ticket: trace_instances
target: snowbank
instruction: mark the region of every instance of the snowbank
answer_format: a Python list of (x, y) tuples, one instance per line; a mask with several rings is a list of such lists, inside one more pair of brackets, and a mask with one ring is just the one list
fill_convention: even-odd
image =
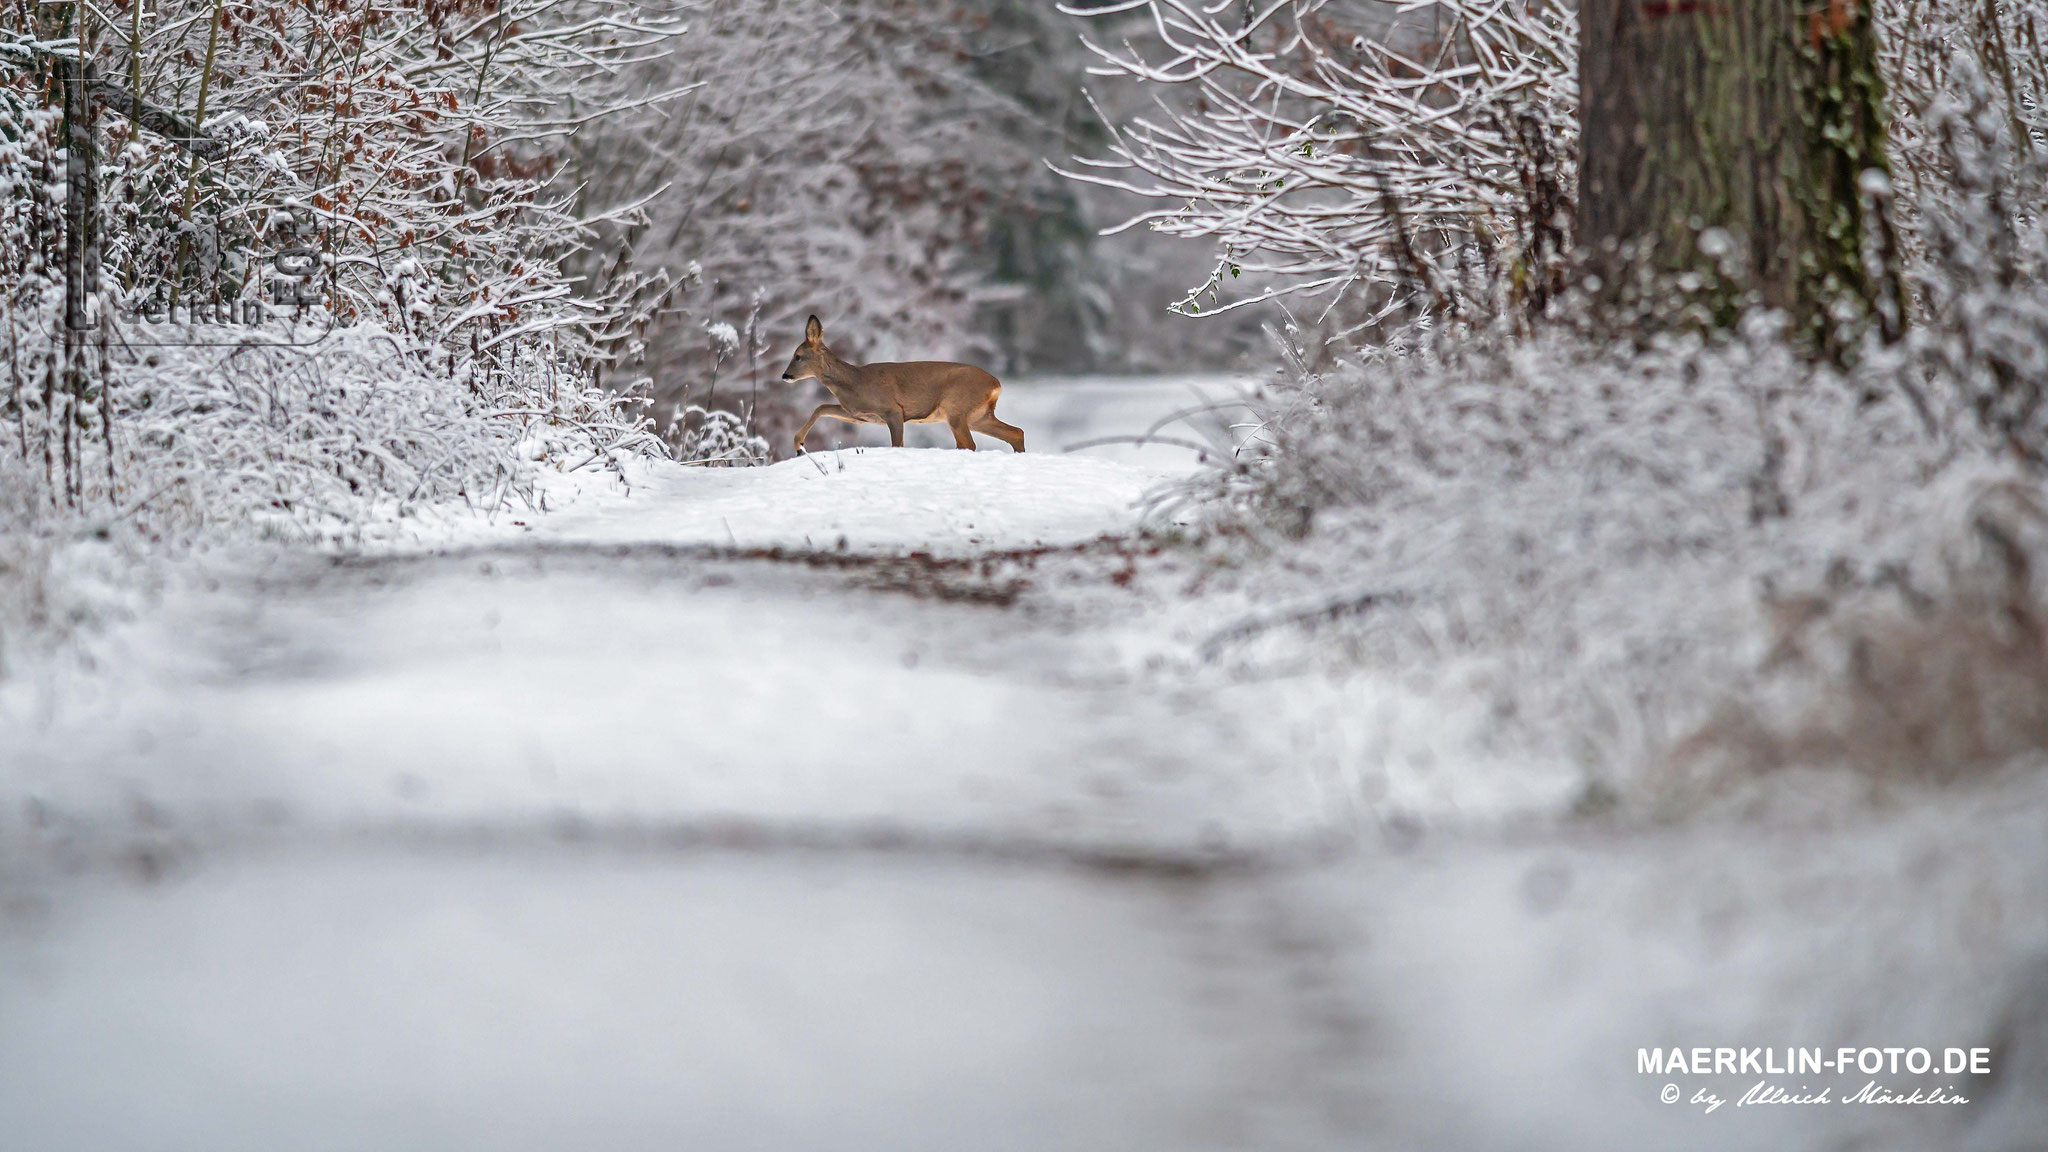
[(1178, 474), (1173, 465), (1096, 459), (1064, 454), (856, 448), (801, 456), (760, 469), (692, 468), (664, 461), (630, 461), (621, 473), (552, 474), (541, 484), (550, 515), (514, 518), (537, 538), (557, 542), (723, 546), (739, 549), (841, 549), (870, 555), (921, 551), (944, 556), (1072, 544), (1132, 530), (1140, 520), (1140, 502), (1149, 490)]

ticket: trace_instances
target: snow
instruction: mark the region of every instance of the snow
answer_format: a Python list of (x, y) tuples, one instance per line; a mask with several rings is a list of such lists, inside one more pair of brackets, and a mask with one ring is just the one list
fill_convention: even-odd
[(1308, 832), (1321, 817), (1311, 766), (1281, 763), (1235, 709), (1207, 709), (1163, 693), (1105, 691), (1067, 676), (1097, 660), (1087, 643), (1004, 622), (980, 606), (860, 598), (835, 575), (611, 548), (470, 553), (388, 562), (367, 572), (315, 562), (280, 565), (217, 593), (194, 592), (168, 610), (158, 632), (138, 628), (110, 717), (29, 740), (26, 776), (41, 803), (76, 817), (117, 821), (136, 795), (180, 821), (220, 828), (549, 827), (566, 820), (694, 835), (738, 827), (772, 837), (874, 838), (1192, 852)]
[[(328, 828), (397, 822), (542, 822), (562, 816), (625, 822), (708, 820), (903, 826), (933, 835), (1003, 835), (1044, 822), (1184, 845), (1224, 839), (1235, 824), (1267, 833), (1314, 822), (1284, 787), (1251, 802), (1239, 796), (1246, 778), (1271, 773), (1252, 737), (1227, 731), (1258, 708), (1204, 710), (1168, 692), (1106, 692), (1073, 671), (1099, 664), (1125, 677), (1114, 633), (1078, 633), (939, 599), (873, 596), (831, 569), (801, 570), (745, 554), (775, 548), (874, 556), (951, 557), (1078, 543), (1135, 530), (1145, 493), (1189, 466), (1183, 457), (1108, 460), (1056, 453), (844, 449), (752, 469), (694, 468), (653, 460), (544, 477), (549, 513), (442, 523), (356, 556), (285, 552), (212, 558), (168, 593), (160, 611), (107, 639), (92, 699), (59, 700), (60, 722), (38, 726), (28, 684), (13, 684), (11, 790), (60, 810), (115, 812), (135, 794), (196, 821), (297, 820)], [(1184, 381), (1152, 381), (1118, 388), (1177, 405)], [(1093, 796), (1106, 763), (1127, 771), (1114, 803)], [(1091, 435), (1122, 419), (1115, 409), (1070, 423)], [(1063, 406), (1088, 411), (1086, 386), (1066, 385)]]
[(160, 1146), (169, 1132), (181, 1147), (332, 1150), (713, 1149), (957, 1149), (966, 1133), (977, 1150), (1204, 1147), (1207, 1098), (1242, 1078), (1199, 995), (1247, 995), (1263, 1007), (1284, 1008), (1282, 992), (1254, 974), (1220, 979), (1186, 951), (1182, 924), (1151, 885), (1084, 882), (1054, 870), (934, 868), (917, 861), (620, 856), (555, 849), (513, 854), (316, 853), (222, 864), (155, 888), (68, 883), (51, 894), (63, 907), (38, 934), (5, 950), (7, 1034), (0, 1038), (0, 1092), (14, 1149)]
[(545, 491), (562, 509), (533, 523), (535, 539), (592, 543), (654, 543), (758, 549), (836, 549), (861, 553), (922, 551), (943, 555), (1076, 544), (1131, 525), (1142, 496), (1176, 471), (1156, 466), (1046, 454), (978, 451), (851, 448), (796, 457), (759, 469), (691, 468), (656, 460), (627, 464), (624, 500), (604, 498), (613, 487), (597, 475), (570, 490), (551, 480)]
[[(850, 448), (761, 469), (592, 468), (547, 480), (551, 514), (482, 520), (374, 551), (208, 554), (137, 621), (102, 638), (91, 678), (0, 689), (0, 1105), (10, 1150), (161, 1146), (219, 1149), (1130, 1149), (2020, 1147), (2039, 1122), (2042, 992), (2026, 981), (2048, 950), (2048, 879), (2036, 865), (2048, 815), (2036, 772), (1869, 817), (1822, 788), (1813, 826), (1611, 830), (1559, 822), (1576, 776), (1494, 746), (1484, 685), (1325, 674), (1315, 667), (1208, 668), (1190, 656), (1240, 605), (1188, 596), (1192, 574), (1169, 563), (1124, 588), (1114, 547), (1038, 558), (1012, 601), (955, 594), (977, 566), (936, 563), (1133, 533), (1151, 487), (1191, 466), (1164, 446), (1059, 454), (1053, 444), (1146, 427), (1184, 401), (1186, 381), (1045, 386), (1032, 453)], [(1962, 1114), (1790, 1110), (1705, 1116), (1657, 1104), (1637, 1046), (1987, 1044), (1999, 1035), (2005, 1078)], [(802, 548), (804, 563), (750, 552)]]
[(1239, 398), (1250, 382), (1229, 376), (1157, 376), (1115, 379), (1047, 378), (1007, 384), (998, 405), (1001, 415), (1027, 429), (1027, 453), (1018, 454), (983, 437), (975, 453), (958, 452), (942, 425), (908, 426), (905, 451), (888, 449), (885, 428), (832, 424), (848, 447), (784, 460), (763, 469), (689, 467), (640, 459), (623, 460), (619, 471), (543, 472), (541, 487), (550, 515), (514, 518), (538, 540), (581, 543), (695, 545), (741, 549), (844, 550), (859, 554), (925, 553), (942, 556), (1069, 545), (1135, 528), (1147, 494), (1201, 466), (1199, 454), (1171, 443), (1133, 443), (1168, 418), (1190, 409), (1217, 409), (1169, 424), (1162, 433), (1199, 442), (1212, 435), (1230, 443), (1225, 421), (1246, 411)]

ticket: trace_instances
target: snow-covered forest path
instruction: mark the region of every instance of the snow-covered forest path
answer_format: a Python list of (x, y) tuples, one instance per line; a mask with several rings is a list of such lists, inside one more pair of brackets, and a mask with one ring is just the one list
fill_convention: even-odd
[(0, 1110), (39, 1135), (30, 1147), (143, 1146), (168, 1124), (196, 1147), (245, 1148), (317, 1120), (312, 1148), (578, 1147), (599, 1120), (629, 1147), (944, 1148), (966, 1130), (980, 1147), (1173, 1147), (1260, 1100), (1215, 1101), (1226, 1088), (1275, 1076), (1264, 1051), (1309, 1019), (1345, 1042), (1344, 1017), (1286, 983), (1286, 925), (1248, 931), (1218, 918), (1287, 914), (1235, 877), (1273, 854), (1297, 854), (1325, 817), (1308, 777), (1212, 701), (1156, 695), (1118, 680), (1088, 633), (1016, 618), (1001, 604), (918, 591), (933, 575), (919, 562), (819, 568), (652, 545), (533, 542), (420, 557), (286, 562), (181, 605), (163, 623), (192, 639), (171, 683), (134, 690), (118, 721), (48, 751), (37, 791), (51, 852), (79, 856), (79, 873), (33, 888), (34, 915), (1, 958)]
[[(1781, 1147), (1873, 1129), (1868, 1116), (1674, 1117), (1630, 1066), (1636, 1047), (1750, 1026), (1762, 1006), (1799, 1033), (1754, 1041), (1818, 1043), (1863, 989), (1928, 977), (1967, 988), (1970, 974), (1911, 952), (1924, 913), (1883, 903), (1903, 838), (1944, 839), (1943, 812), (1875, 838), (1837, 837), (1825, 862), (1769, 835), (1666, 837), (1654, 852), (1551, 833), (1432, 836), (1379, 822), (1354, 794), (1309, 683), (1147, 675), (1172, 626), (1120, 581), (1141, 496), (1169, 471), (1142, 459), (911, 450), (838, 452), (746, 471), (636, 470), (631, 493), (593, 484), (559, 511), (430, 548), (224, 560), (115, 639), (102, 700), (10, 722), (0, 880), (0, 1105), (10, 1149), (1188, 1149)], [(1792, 914), (1779, 868), (1862, 910), (1859, 921)], [(1806, 1001), (1751, 986), (1805, 972), (1840, 982), (1841, 994)], [(2038, 804), (1971, 814), (2021, 837), (2045, 823)], [(1914, 908), (1939, 909), (1983, 877), (1962, 868)], [(1873, 937), (1898, 948), (1880, 971), (1856, 949)]]
[[(1135, 527), (1138, 498), (1176, 466), (1077, 456), (911, 450), (833, 452), (755, 471), (635, 468), (631, 492), (608, 480), (554, 485), (555, 515), (505, 519), (444, 546), (222, 560), (115, 639), (102, 700), (12, 728), (6, 911), (0, 941), (0, 1110), (20, 1148), (105, 1147), (308, 1148), (1160, 1148), (1320, 1139), (1324, 1098), (1363, 1027), (1326, 977), (1327, 948), (1255, 877), (1321, 853), (1338, 823), (1324, 780), (1247, 701), (1150, 688), (1135, 677), (1116, 622), (1079, 605), (1016, 603), (1043, 546), (1048, 578), (1104, 576), (1118, 546), (1076, 562), (1065, 547)], [(975, 561), (997, 552), (1023, 555), (991, 574)]]

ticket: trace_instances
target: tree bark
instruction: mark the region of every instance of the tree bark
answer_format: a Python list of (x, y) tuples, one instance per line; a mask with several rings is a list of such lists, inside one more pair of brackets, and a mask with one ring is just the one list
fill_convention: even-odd
[(65, 302), (63, 327), (65, 414), (64, 437), (67, 488), (72, 502), (82, 498), (84, 486), (84, 416), (91, 393), (92, 330), (98, 322), (91, 312), (98, 295), (101, 258), (98, 193), (97, 109), (89, 91), (90, 64), (81, 59), (58, 59), (55, 77), (62, 89), (62, 141), (65, 147), (67, 188), (64, 237)]
[(1902, 301), (1884, 184), (1865, 175), (1886, 173), (1883, 97), (1868, 0), (1582, 0), (1580, 19), (1581, 104), (1580, 235), (1612, 301), (1640, 268), (1679, 275), (1698, 272), (1711, 319), (1726, 325), (1752, 303), (1782, 310), (1816, 350), (1839, 358), (1874, 320), (1889, 337), (1897, 333)]
[(78, 333), (92, 326), (89, 303), (97, 291), (99, 270), (97, 108), (90, 94), (90, 64), (75, 59), (61, 58), (56, 61), (56, 77), (63, 94), (63, 141), (66, 155), (65, 326), (68, 332)]

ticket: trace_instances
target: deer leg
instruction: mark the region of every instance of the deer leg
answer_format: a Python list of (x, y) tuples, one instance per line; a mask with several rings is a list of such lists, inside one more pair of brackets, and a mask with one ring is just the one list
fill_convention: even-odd
[(963, 417), (949, 414), (947, 422), (952, 431), (956, 444), (956, 448), (972, 451), (976, 450), (969, 421)]
[(890, 434), (892, 447), (904, 447), (904, 417), (900, 411), (893, 411), (885, 414), (885, 418)]
[(1022, 430), (995, 417), (992, 412), (986, 412), (970, 426), (973, 430), (982, 432), (1006, 443), (1016, 452), (1020, 453), (1024, 452), (1024, 434)]
[(825, 404), (818, 407), (811, 415), (796, 434), (794, 440), (795, 449), (799, 454), (804, 451), (803, 445), (812, 428), (821, 417), (828, 417), (845, 421), (859, 423), (859, 418), (838, 404)]

